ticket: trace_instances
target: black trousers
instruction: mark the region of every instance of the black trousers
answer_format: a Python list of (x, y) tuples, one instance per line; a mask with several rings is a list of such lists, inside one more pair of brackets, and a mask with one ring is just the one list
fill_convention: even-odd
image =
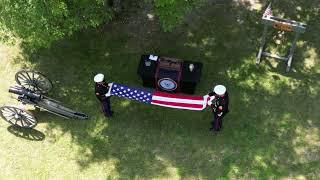
[(101, 101), (102, 107), (103, 112), (106, 117), (111, 117), (112, 115), (111, 107), (110, 103), (110, 99), (109, 97), (105, 97), (107, 98), (103, 98)]
[(213, 113), (213, 118), (211, 122), (211, 126), (212, 125), (210, 129), (214, 130), (215, 131), (220, 131), (222, 127), (222, 120), (225, 114), (221, 115), (223, 116), (218, 116), (218, 115), (217, 113)]

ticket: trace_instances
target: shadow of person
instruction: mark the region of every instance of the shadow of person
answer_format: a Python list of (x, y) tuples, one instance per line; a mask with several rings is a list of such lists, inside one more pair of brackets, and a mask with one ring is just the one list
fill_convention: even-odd
[(33, 129), (29, 129), (17, 127), (17, 126), (12, 125), (7, 128), (7, 129), (9, 132), (18, 137), (23, 138), (27, 140), (36, 141), (43, 141), (45, 139), (45, 135), (41, 132), (37, 130)]

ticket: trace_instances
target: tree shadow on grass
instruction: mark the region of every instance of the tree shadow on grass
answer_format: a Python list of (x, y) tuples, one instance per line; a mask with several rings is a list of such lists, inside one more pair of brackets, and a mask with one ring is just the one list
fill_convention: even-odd
[[(142, 45), (139, 36), (131, 36), (128, 29), (129, 25), (115, 22), (110, 30), (106, 30), (103, 34), (94, 30), (87, 30), (52, 45), (50, 49), (39, 50), (35, 55), (30, 56), (34, 67), (48, 76), (53, 82), (55, 86), (51, 94), (70, 106), (88, 113), (91, 118), (87, 121), (50, 121), (48, 125), (47, 137), (54, 141), (57, 137), (52, 136), (50, 129), (58, 128), (72, 136), (74, 143), (79, 145), (79, 166), (85, 169), (94, 164), (101, 166), (107, 170), (112, 166), (114, 171), (124, 178), (174, 178), (207, 179), (222, 177), (232, 178), (251, 177), (285, 177), (302, 175), (311, 178), (319, 174), (319, 143), (318, 126), (319, 109), (317, 105), (319, 86), (316, 71), (294, 71), (292, 77), (264, 65), (255, 66), (255, 56), (262, 30), (260, 22), (261, 12), (247, 9), (246, 4), (238, 5), (229, 2), (221, 5), (211, 4), (192, 14), (186, 22), (172, 33), (162, 33), (157, 31), (148, 35), (150, 39)], [(109, 80), (130, 85), (142, 84), (135, 74), (140, 55), (152, 51), (157, 54), (200, 61), (204, 63), (203, 76), (196, 93), (203, 94), (209, 92), (213, 84), (224, 83), (230, 92), (230, 113), (224, 118), (224, 130), (215, 137), (207, 131), (211, 117), (210, 111), (200, 112), (184, 111), (151, 106), (112, 97), (112, 105), (116, 115), (110, 119), (105, 119), (95, 98), (92, 78), (95, 73), (103, 72)], [(304, 39), (308, 45), (315, 48), (318, 55), (319, 49), (311, 39)], [(300, 66), (297, 61), (296, 67)]]

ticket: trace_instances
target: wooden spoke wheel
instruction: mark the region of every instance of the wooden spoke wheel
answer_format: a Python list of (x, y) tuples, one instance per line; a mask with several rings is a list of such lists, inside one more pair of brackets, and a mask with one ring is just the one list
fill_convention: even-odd
[(43, 94), (48, 93), (52, 88), (52, 82), (44, 75), (39, 72), (31, 70), (21, 70), (16, 73), (15, 78), (16, 82), (20, 85), (24, 87), (33, 91), (39, 92)]
[(37, 121), (33, 115), (29, 112), (25, 110), (12, 106), (4, 106), (0, 107), (0, 116), (6, 121), (15, 126), (25, 128), (32, 128), (36, 126), (37, 125)]

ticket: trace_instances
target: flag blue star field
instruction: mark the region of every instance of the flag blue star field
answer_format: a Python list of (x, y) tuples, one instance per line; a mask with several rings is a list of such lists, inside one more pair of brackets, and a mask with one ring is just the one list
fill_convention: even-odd
[(119, 84), (113, 82), (111, 90), (111, 95), (116, 95), (114, 96), (122, 97), (146, 103), (151, 103), (152, 99), (152, 91), (148, 90), (149, 89), (134, 88)]
[(174, 94), (168, 93), (152, 90), (145, 88), (139, 88), (131, 87), (116, 83), (112, 83), (110, 91), (110, 95), (121, 97), (141, 102), (149, 104), (152, 104), (167, 107), (180, 109), (197, 110), (202, 110), (209, 104), (207, 104), (209, 99), (208, 96), (194, 96), (190, 95)]

